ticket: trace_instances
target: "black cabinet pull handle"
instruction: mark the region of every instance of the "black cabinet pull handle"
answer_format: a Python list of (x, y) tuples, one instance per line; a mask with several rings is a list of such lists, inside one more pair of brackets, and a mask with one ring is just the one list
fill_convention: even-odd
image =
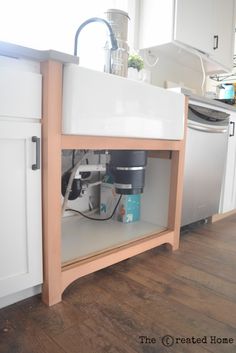
[(35, 170), (40, 169), (40, 138), (36, 136), (32, 136), (32, 142), (36, 143), (36, 163), (34, 164), (32, 164), (32, 170)]
[(231, 132), (229, 136), (231, 137), (235, 135), (235, 122), (232, 122), (231, 120), (230, 125), (232, 125), (233, 126), (232, 133)]
[(214, 44), (213, 48), (214, 50), (218, 49), (219, 40), (219, 36), (218, 35), (214, 35)]

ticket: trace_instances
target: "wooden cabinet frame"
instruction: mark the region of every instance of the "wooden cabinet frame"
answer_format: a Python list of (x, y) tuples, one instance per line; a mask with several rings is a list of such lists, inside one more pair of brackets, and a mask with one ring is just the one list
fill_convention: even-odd
[[(55, 61), (46, 61), (41, 64), (41, 70), (43, 77), (43, 118), (42, 122), (43, 148), (43, 233), (44, 255), (44, 278), (42, 298), (47, 305), (52, 305), (61, 301), (63, 292), (67, 286), (75, 280), (85, 275), (106, 267), (165, 243), (170, 244), (173, 250), (179, 249), (179, 239), (183, 182), (183, 174), (185, 139), (177, 141), (165, 140), (87, 136), (70, 136), (61, 134), (62, 78), (63, 64)], [(168, 220), (168, 229), (158, 234), (151, 235), (134, 241), (130, 243), (64, 266), (61, 263), (61, 153), (62, 149), (137, 149), (159, 151), (171, 151), (171, 175)], [(185, 112), (187, 111), (187, 102)]]

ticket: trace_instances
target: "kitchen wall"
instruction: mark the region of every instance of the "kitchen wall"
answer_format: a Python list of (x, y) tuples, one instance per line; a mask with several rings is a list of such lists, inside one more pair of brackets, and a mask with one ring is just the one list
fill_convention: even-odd
[[(200, 59), (199, 62), (199, 70), (194, 70), (186, 65), (180, 63), (163, 53), (158, 51), (151, 55), (144, 55), (145, 69), (150, 70), (151, 74), (151, 83), (158, 86), (167, 88), (175, 85), (191, 89), (197, 94), (202, 94), (201, 88), (203, 76), (201, 69)], [(150, 67), (150, 64), (156, 61), (158, 61), (154, 67)]]
[[(197, 55), (184, 53), (185, 59), (181, 63), (178, 59), (178, 54), (175, 58), (171, 55), (164, 53), (156, 48), (155, 53), (149, 53), (142, 51), (140, 53), (145, 61), (145, 69), (150, 70), (151, 74), (151, 83), (158, 86), (166, 88), (175, 84), (175, 85), (188, 88), (198, 95), (204, 95), (208, 92), (215, 92), (217, 95), (217, 86), (221, 83), (231, 83), (236, 82), (236, 68), (235, 66), (231, 72), (218, 73), (221, 82), (214, 80), (209, 77), (212, 75), (206, 75), (205, 81), (203, 83), (204, 74), (201, 67), (200, 59)], [(156, 65), (151, 65), (157, 61)], [(236, 39), (235, 41), (235, 49), (236, 47)]]

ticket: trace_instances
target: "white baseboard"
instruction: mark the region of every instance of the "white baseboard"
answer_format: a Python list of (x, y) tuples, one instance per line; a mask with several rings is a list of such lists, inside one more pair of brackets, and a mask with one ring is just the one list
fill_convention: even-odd
[(15, 303), (22, 300), (38, 294), (41, 293), (41, 285), (38, 285), (13, 294), (0, 298), (0, 309), (7, 306)]

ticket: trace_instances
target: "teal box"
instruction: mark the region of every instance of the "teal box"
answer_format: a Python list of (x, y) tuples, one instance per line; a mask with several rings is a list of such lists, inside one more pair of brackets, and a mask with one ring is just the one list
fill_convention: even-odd
[[(109, 217), (112, 213), (118, 201), (118, 198), (115, 192), (115, 188), (113, 184), (108, 182), (105, 182), (101, 184), (100, 193), (100, 215), (104, 218), (105, 218)], [(113, 218), (115, 219), (115, 214)]]
[[(125, 223), (131, 223), (140, 220), (140, 212), (141, 194), (135, 195), (122, 195), (122, 196), (116, 211), (112, 219)], [(100, 191), (101, 191), (100, 196), (100, 213), (103, 218), (109, 217), (112, 213), (120, 196), (116, 194), (114, 184), (110, 183), (106, 179), (106, 182), (102, 183)]]
[(140, 194), (137, 194), (133, 195), (123, 195), (119, 204), (117, 212), (117, 220), (124, 223), (129, 223), (134, 222), (140, 220), (140, 210), (141, 196)]

